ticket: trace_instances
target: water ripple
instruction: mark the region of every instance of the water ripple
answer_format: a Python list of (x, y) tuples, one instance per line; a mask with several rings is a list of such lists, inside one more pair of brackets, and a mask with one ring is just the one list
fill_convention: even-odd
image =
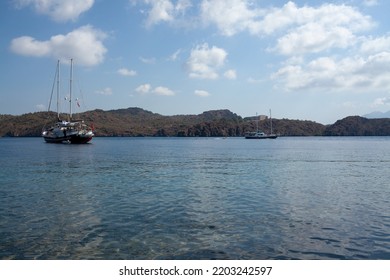
[(0, 218), (0, 259), (390, 259), (390, 230), (388, 172), (390, 165), (390, 138), (282, 138), (275, 141), (246, 141), (242, 139), (215, 140), (211, 139), (145, 139), (123, 138), (95, 139), (92, 145), (80, 146), (43, 144), (40, 139), (0, 139)]

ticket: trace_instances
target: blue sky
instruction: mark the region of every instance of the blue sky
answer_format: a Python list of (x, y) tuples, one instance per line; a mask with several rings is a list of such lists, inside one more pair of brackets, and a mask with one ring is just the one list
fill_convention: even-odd
[(81, 111), (100, 109), (106, 110), (133, 107), (139, 107), (164, 115), (199, 114), (207, 110), (228, 109), (244, 117), (268, 113), (270, 108), (274, 117), (317, 121), (326, 125), (349, 115), (361, 115), (374, 111), (390, 111), (390, 23), (388, 16), (390, 1), (376, 0), (314, 1), (184, 0), (8, 0), (0, 2), (1, 45), (0, 114), (19, 114), (47, 110), (57, 59), (61, 60), (62, 83), (61, 96), (68, 96), (69, 60), (74, 58), (74, 94), (82, 103)]

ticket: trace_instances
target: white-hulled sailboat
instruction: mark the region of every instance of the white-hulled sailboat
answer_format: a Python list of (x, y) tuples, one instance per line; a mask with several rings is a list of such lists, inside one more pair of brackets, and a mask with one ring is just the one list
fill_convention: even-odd
[[(83, 120), (72, 120), (72, 87), (73, 65), (73, 61), (71, 58), (70, 75), (69, 105), (69, 115), (67, 120), (63, 120), (60, 118), (59, 107), (60, 93), (59, 95), (60, 87), (60, 62), (58, 59), (57, 65), (55, 79), (57, 83), (57, 122), (52, 126), (43, 130), (42, 135), (44, 139), (47, 143), (62, 143), (81, 144), (88, 143), (92, 139), (94, 135), (93, 130), (90, 126), (86, 125)], [(53, 93), (53, 89), (52, 92), (49, 105), (49, 112)], [(54, 83), (53, 88), (54, 90)]]

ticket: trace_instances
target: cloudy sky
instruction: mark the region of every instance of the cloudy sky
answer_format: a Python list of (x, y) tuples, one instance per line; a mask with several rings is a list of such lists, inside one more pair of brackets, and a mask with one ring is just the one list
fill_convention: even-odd
[(188, 114), (199, 114), (206, 110), (228, 109), (244, 117), (259, 114), (267, 114), (270, 108), (275, 118), (305, 119), (327, 124), (350, 115), (362, 115), (370, 112), (390, 110), (390, 23), (389, 19), (390, 1), (380, 0), (293, 1), (269, 0), (118, 0), (5, 0), (0, 2), (1, 45), (0, 114), (18, 114), (46, 110), (48, 106), (57, 60), (61, 59), (61, 94), (63, 100), (69, 93), (69, 59), (74, 58), (74, 94), (82, 103), (82, 111), (99, 108), (105, 110), (132, 107), (138, 107), (165, 115)]

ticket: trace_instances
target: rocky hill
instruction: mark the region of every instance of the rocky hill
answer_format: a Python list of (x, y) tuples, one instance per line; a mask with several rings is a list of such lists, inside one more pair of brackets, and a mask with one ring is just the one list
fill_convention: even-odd
[[(109, 111), (98, 110), (88, 111), (74, 117), (83, 119), (88, 123), (93, 123), (95, 130), (96, 136), (128, 136), (132, 137), (143, 136), (202, 137), (241, 137), (247, 132), (256, 130), (256, 124), (253, 118), (243, 118), (228, 110), (217, 110), (207, 111), (197, 115), (185, 115), (165, 116), (138, 108), (129, 108)], [(326, 126), (315, 122), (309, 121), (282, 119), (273, 119), (273, 132), (283, 136), (330, 136), (383, 135), (390, 136), (390, 119), (368, 119), (360, 117), (348, 117), (330, 126)], [(40, 136), (42, 128), (53, 123), (56, 119), (56, 113), (39, 112), (26, 114), (18, 116), (6, 115), (0, 115), (0, 136)], [(270, 120), (261, 120), (259, 124), (259, 129), (266, 132), (270, 131)]]
[(338, 121), (334, 124), (327, 127), (324, 132), (324, 136), (390, 136), (390, 118), (376, 119), (369, 119), (358, 116), (351, 116)]
[(44, 112), (40, 112), (38, 113), (30, 113), (19, 116), (7, 115), (0, 115), (0, 137), (9, 136), (38, 136), (42, 133), (42, 129), (49, 120), (55, 120), (57, 114)]

